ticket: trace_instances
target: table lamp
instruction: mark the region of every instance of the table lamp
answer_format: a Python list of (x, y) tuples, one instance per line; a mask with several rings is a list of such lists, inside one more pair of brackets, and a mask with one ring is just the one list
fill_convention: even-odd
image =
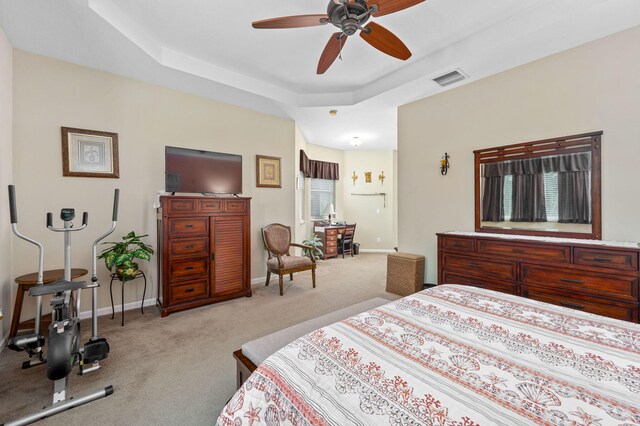
[(332, 218), (336, 213), (334, 204), (328, 204), (325, 209), (324, 211), (324, 215), (327, 215), (330, 222)]

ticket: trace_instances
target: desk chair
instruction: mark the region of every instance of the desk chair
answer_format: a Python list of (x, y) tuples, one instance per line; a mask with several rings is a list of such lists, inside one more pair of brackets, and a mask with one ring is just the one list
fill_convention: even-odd
[(355, 233), (356, 223), (351, 225), (346, 225), (346, 226), (342, 235), (342, 241), (341, 245), (342, 249), (342, 256), (344, 259), (345, 253), (350, 254), (353, 258), (354, 253), (353, 246), (353, 242)]
[[(316, 265), (316, 261), (313, 252), (313, 247), (294, 243), (291, 243), (291, 227), (280, 224), (271, 224), (261, 229), (265, 249), (268, 253), (267, 268), (266, 286), (270, 284), (271, 273), (276, 273), (279, 277), (279, 283), (280, 295), (282, 296), (284, 292), (283, 285), (283, 275), (289, 274), (291, 280), (293, 280), (293, 273), (308, 270), (312, 270), (312, 280), (313, 288), (316, 287), (315, 273)], [(290, 246), (299, 247), (308, 251), (310, 257), (304, 256), (290, 256)]]

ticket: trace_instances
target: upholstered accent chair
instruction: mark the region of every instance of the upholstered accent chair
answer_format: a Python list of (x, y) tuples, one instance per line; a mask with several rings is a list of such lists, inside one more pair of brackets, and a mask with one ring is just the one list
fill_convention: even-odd
[[(265, 249), (268, 253), (267, 268), (266, 287), (270, 282), (271, 274), (274, 273), (279, 276), (279, 287), (281, 297), (284, 293), (283, 280), (284, 275), (289, 274), (291, 280), (293, 280), (293, 273), (302, 271), (311, 270), (313, 287), (316, 288), (316, 279), (315, 275), (316, 265), (316, 260), (313, 254), (313, 247), (291, 242), (291, 227), (276, 223), (262, 228), (262, 235)], [(310, 256), (294, 256), (290, 255), (290, 246), (306, 249)]]
[(355, 233), (356, 223), (351, 225), (346, 225), (346, 226), (342, 234), (341, 245), (342, 250), (341, 250), (343, 259), (345, 256), (345, 254), (350, 254), (353, 258), (354, 250), (353, 244)]

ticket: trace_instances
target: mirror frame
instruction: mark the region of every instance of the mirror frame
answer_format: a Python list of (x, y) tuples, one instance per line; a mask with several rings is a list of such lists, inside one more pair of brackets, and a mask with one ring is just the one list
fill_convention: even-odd
[[(555, 237), (602, 240), (601, 207), (601, 142), (603, 131), (589, 133), (548, 139), (477, 150), (474, 151), (475, 201), (475, 232)], [(510, 160), (547, 156), (555, 154), (566, 154), (590, 151), (592, 164), (591, 182), (592, 192), (592, 224), (591, 233), (541, 231), (526, 229), (528, 230), (491, 228), (481, 227), (481, 215), (480, 172), (481, 164)]]

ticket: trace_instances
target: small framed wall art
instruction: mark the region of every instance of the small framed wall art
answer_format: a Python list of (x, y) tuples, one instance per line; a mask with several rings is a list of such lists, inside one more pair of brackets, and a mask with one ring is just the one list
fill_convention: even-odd
[(88, 177), (111, 178), (119, 178), (118, 143), (118, 134), (114, 133), (73, 128), (61, 127), (62, 139), (63, 176)]
[(257, 155), (256, 158), (256, 187), (275, 188), (281, 188), (281, 178), (280, 157), (276, 157)]

